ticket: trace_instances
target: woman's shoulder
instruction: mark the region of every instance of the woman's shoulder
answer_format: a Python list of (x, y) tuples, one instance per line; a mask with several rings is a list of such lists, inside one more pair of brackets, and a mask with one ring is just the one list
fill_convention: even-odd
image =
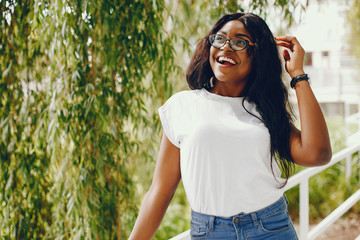
[(181, 118), (182, 114), (186, 114), (192, 107), (196, 105), (196, 103), (200, 97), (202, 95), (201, 90), (184, 90), (186, 91), (181, 91), (176, 93), (169, 98), (159, 109), (160, 118), (162, 115), (163, 117), (161, 118), (166, 119), (176, 119)]
[(177, 105), (185, 107), (186, 106), (189, 104), (191, 104), (203, 95), (204, 93), (203, 89), (197, 89), (193, 90), (184, 90), (176, 93), (169, 98), (164, 105), (169, 105), (169, 104), (173, 105)]
[(195, 98), (202, 94), (203, 94), (203, 89), (195, 89), (193, 90), (186, 90), (180, 91), (172, 95), (171, 98), (175, 97), (176, 98)]

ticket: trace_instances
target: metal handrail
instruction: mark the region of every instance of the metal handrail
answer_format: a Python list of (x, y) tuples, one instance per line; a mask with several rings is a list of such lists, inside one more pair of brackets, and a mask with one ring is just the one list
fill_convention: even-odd
[[(285, 190), (288, 190), (300, 184), (300, 231), (299, 235), (301, 240), (310, 240), (314, 239), (327, 229), (328, 227), (338, 219), (360, 199), (360, 189), (355, 193), (351, 196), (336, 209), (328, 216), (324, 219), (313, 229), (309, 233), (309, 178), (315, 175), (332, 166), (345, 158), (345, 164), (350, 165), (352, 161), (348, 161), (351, 157), (354, 152), (360, 151), (360, 142), (348, 147), (334, 154), (332, 160), (327, 164), (323, 166), (317, 167), (308, 168), (300, 172), (289, 178), (288, 184), (285, 186)], [(346, 169), (350, 168), (347, 165)]]

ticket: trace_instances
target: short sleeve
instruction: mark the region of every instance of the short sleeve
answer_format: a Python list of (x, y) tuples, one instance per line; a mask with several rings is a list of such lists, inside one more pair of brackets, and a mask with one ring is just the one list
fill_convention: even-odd
[(178, 139), (176, 128), (177, 128), (177, 117), (179, 114), (180, 109), (179, 102), (176, 95), (174, 95), (165, 102), (165, 104), (158, 109), (161, 122), (163, 129), (164, 132), (172, 144), (179, 148), (180, 148), (180, 143)]
[(172, 96), (158, 109), (161, 122), (164, 132), (172, 144), (179, 148), (180, 148), (181, 144), (185, 139), (189, 131), (189, 127), (191, 120), (190, 108), (193, 106), (195, 101), (200, 98), (201, 90), (186, 90), (177, 93)]
[(166, 101), (164, 105), (159, 108), (159, 114), (163, 129), (164, 132), (172, 144), (179, 148), (184, 140), (187, 131), (189, 131), (189, 110), (190, 106), (194, 104), (194, 101), (198, 98), (201, 93), (201, 90), (187, 90), (176, 93), (172, 96)]

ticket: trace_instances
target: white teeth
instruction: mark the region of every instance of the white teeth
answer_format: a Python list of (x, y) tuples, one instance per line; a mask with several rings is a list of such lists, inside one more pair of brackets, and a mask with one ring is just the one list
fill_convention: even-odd
[(236, 64), (236, 62), (230, 58), (222, 56), (220, 57), (219, 58), (219, 62), (224, 62), (225, 61), (229, 62), (234, 65)]

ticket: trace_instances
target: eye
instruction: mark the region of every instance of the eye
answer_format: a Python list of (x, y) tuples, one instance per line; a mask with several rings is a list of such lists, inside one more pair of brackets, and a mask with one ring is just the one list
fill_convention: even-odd
[(214, 41), (220, 42), (224, 42), (225, 40), (225, 38), (219, 35), (217, 35), (214, 37)]
[(237, 48), (243, 48), (247, 46), (247, 41), (244, 39), (240, 38), (236, 38), (234, 39), (233, 40), (233, 45)]

